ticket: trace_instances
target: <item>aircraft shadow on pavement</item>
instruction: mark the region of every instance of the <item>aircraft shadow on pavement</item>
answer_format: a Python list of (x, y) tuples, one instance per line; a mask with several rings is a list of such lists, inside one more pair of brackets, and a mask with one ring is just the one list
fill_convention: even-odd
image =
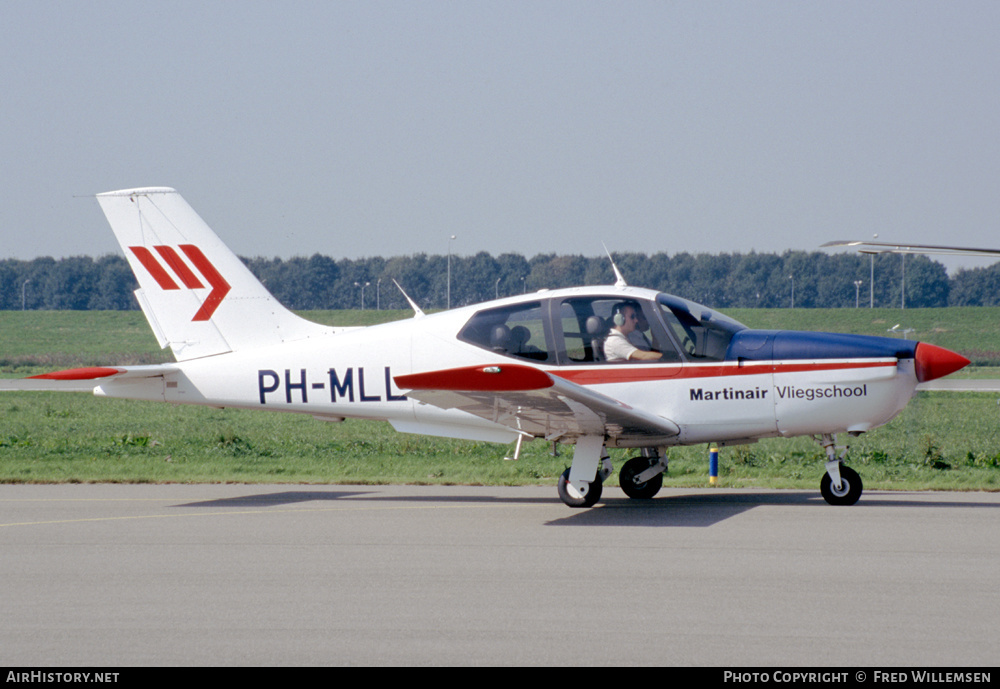
[[(623, 497), (606, 496), (597, 506), (587, 509), (573, 509), (563, 506), (556, 497), (477, 495), (460, 492), (443, 495), (439, 493), (424, 495), (387, 495), (371, 490), (338, 490), (283, 491), (209, 500), (178, 505), (182, 507), (241, 508), (279, 506), (318, 501), (362, 501), (406, 503), (533, 505), (538, 506), (551, 505), (566, 516), (545, 523), (560, 526), (638, 526), (701, 527), (708, 526), (761, 505), (796, 505), (825, 504), (819, 496), (806, 493), (664, 495), (655, 499), (638, 501)], [(449, 487), (449, 491), (461, 491), (461, 487)]]
[(635, 500), (625, 497), (605, 497), (598, 506), (589, 510), (573, 510), (564, 517), (547, 523), (554, 526), (689, 527), (708, 527), (757, 507), (767, 505), (804, 506), (825, 505), (821, 497), (808, 493), (790, 492), (778, 494), (719, 494), (663, 495), (650, 500)]
[[(597, 506), (587, 509), (573, 509), (563, 506), (556, 497), (501, 495), (494, 494), (478, 495), (462, 492), (462, 486), (448, 487), (448, 495), (437, 492), (424, 495), (387, 495), (377, 490), (347, 488), (285, 491), (237, 496), (182, 504), (178, 507), (239, 508), (262, 508), (270, 506), (283, 506), (318, 501), (369, 501), (383, 503), (514, 505), (552, 506), (560, 511), (562, 516), (544, 523), (551, 526), (690, 527), (707, 527), (761, 506), (787, 506), (810, 507), (833, 510), (818, 494), (810, 491), (790, 491), (759, 493), (702, 492), (689, 494), (663, 494), (651, 500), (635, 500), (607, 493)], [(839, 509), (861, 509), (866, 507), (895, 508), (1000, 508), (996, 502), (936, 501), (906, 498), (899, 494), (866, 496), (855, 507)]]
[(266, 493), (215, 499), (176, 505), (180, 507), (238, 507), (242, 508), (253, 507), (279, 506), (316, 501), (330, 501), (361, 496), (371, 493), (368, 491), (338, 490), (311, 490), (309, 491), (285, 491), (274, 493)]
[(180, 507), (259, 507), (285, 505), (315, 501), (331, 501), (348, 499), (354, 501), (367, 500), (381, 502), (432, 503), (455, 504), (455, 503), (534, 504), (558, 503), (558, 498), (514, 497), (508, 498), (486, 495), (440, 495), (386, 495), (370, 490), (349, 490), (340, 489), (331, 491), (316, 490), (308, 491), (286, 491), (274, 493), (266, 493), (208, 500), (176, 505)]

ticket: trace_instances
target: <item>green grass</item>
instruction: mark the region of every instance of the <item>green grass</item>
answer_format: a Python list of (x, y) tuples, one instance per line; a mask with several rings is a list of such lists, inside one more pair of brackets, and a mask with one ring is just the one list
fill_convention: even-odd
[[(572, 448), (561, 448), (561, 457), (550, 456), (551, 445), (538, 440), (525, 444), (518, 462), (502, 461), (513, 447), (400, 434), (383, 422), (323, 423), (308, 416), (252, 411), (211, 409), (98, 398), (84, 393), (42, 393), (0, 392), (0, 482), (183, 482), (410, 483), (515, 485), (553, 483), (571, 461)], [(920, 393), (894, 422), (854, 440), (847, 460), (863, 477), (867, 489), (1000, 490), (1000, 400), (991, 393)], [(141, 314), (133, 312), (0, 312), (0, 371), (9, 378), (70, 366), (171, 360), (157, 346)], [(808, 438), (769, 439), (756, 444), (721, 449), (719, 485), (817, 489), (824, 458), (818, 445)], [(910, 323), (926, 325), (935, 338), (915, 336), (963, 351), (961, 341), (981, 345), (981, 351), (1000, 351), (1000, 309), (907, 310)], [(873, 333), (900, 311), (842, 309), (822, 312), (785, 310), (734, 312), (734, 316), (751, 326)], [(707, 486), (708, 455), (706, 446), (673, 448), (666, 486)], [(329, 324), (349, 325), (410, 316), (401, 312), (313, 312), (305, 315)], [(616, 468), (632, 453), (613, 450)]]
[(224, 410), (97, 398), (85, 393), (17, 393), (0, 396), (0, 482), (98, 481), (133, 482), (482, 483), (517, 485), (555, 479), (563, 466), (540, 452), (526, 453), (519, 462), (502, 462), (505, 446), (398, 434), (387, 423), (351, 420), (341, 423), (324, 423), (306, 415), (240, 410)]
[[(308, 416), (241, 410), (223, 410), (97, 398), (84, 393), (4, 393), (0, 400), (0, 482), (191, 482), (408, 483), (517, 485), (552, 483), (570, 462), (571, 448), (560, 448), (561, 457), (550, 457), (550, 445), (538, 440), (525, 444), (519, 462), (502, 461), (512, 447), (395, 433), (386, 423), (368, 421), (320, 422)], [(848, 458), (870, 489), (1000, 489), (1000, 409), (996, 396), (983, 393), (921, 393), (895, 421), (854, 441)], [(722, 448), (720, 460), (720, 485), (815, 489), (822, 472), (823, 454), (809, 438), (767, 439), (757, 444)], [(668, 486), (704, 486), (708, 483), (707, 447), (672, 448)], [(611, 451), (617, 467), (630, 453), (620, 449)]]

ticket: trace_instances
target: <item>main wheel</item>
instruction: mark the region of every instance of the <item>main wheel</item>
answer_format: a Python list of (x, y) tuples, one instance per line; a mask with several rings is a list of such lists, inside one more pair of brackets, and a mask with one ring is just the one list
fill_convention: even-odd
[(560, 499), (567, 505), (571, 507), (591, 507), (599, 501), (603, 490), (603, 484), (599, 476), (596, 476), (594, 481), (589, 484), (589, 488), (585, 496), (579, 496), (576, 491), (569, 483), (570, 469), (566, 469), (559, 479), (557, 488)]
[(854, 505), (859, 499), (863, 490), (863, 486), (860, 476), (853, 470), (847, 466), (841, 465), (839, 470), (841, 479), (841, 488), (837, 491), (829, 474), (824, 474), (822, 479), (820, 489), (823, 497), (830, 505)]
[(652, 499), (662, 487), (663, 477), (662, 473), (644, 482), (637, 482), (636, 477), (651, 466), (650, 458), (640, 456), (628, 460), (622, 467), (619, 474), (619, 483), (621, 488), (630, 498), (639, 499)]

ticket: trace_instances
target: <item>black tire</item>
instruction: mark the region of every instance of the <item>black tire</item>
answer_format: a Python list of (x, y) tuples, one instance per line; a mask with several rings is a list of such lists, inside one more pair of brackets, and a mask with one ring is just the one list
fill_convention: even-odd
[(843, 465), (839, 468), (842, 486), (839, 491), (834, 488), (832, 479), (828, 473), (824, 474), (820, 486), (822, 496), (830, 505), (854, 505), (859, 499), (863, 490), (863, 485), (860, 476), (852, 468)]
[(580, 498), (570, 495), (568, 488), (570, 469), (566, 469), (559, 479), (557, 488), (560, 499), (568, 506), (576, 508), (580, 508), (591, 507), (599, 501), (603, 491), (603, 483), (598, 475), (590, 485), (586, 495)]
[(662, 486), (663, 480), (663, 474), (661, 473), (643, 483), (637, 483), (634, 478), (650, 467), (652, 463), (649, 458), (640, 456), (628, 460), (622, 467), (619, 474), (619, 485), (628, 497), (635, 499), (651, 499), (658, 493)]

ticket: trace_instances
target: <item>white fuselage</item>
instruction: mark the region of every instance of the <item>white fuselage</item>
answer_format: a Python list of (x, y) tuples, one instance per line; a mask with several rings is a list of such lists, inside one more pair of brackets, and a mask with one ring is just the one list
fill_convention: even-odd
[[(516, 431), (456, 409), (443, 409), (411, 399), (393, 382), (396, 376), (425, 371), (502, 363), (510, 360), (456, 339), (456, 333), (468, 317), (467, 308), (421, 318), (338, 332), (295, 342), (179, 362), (176, 371), (159, 379), (110, 380), (95, 390), (100, 395), (213, 406), (305, 413), (325, 419), (361, 418), (387, 420), (400, 431), (502, 442), (515, 440)], [(678, 436), (657, 444), (685, 444), (752, 440), (756, 438), (869, 430), (890, 420), (906, 405), (916, 387), (912, 360), (887, 358), (801, 361), (615, 364), (579, 366), (538, 365), (541, 369), (642, 410), (671, 420), (682, 429)], [(640, 446), (648, 443), (647, 439), (614, 438), (608, 445)]]

